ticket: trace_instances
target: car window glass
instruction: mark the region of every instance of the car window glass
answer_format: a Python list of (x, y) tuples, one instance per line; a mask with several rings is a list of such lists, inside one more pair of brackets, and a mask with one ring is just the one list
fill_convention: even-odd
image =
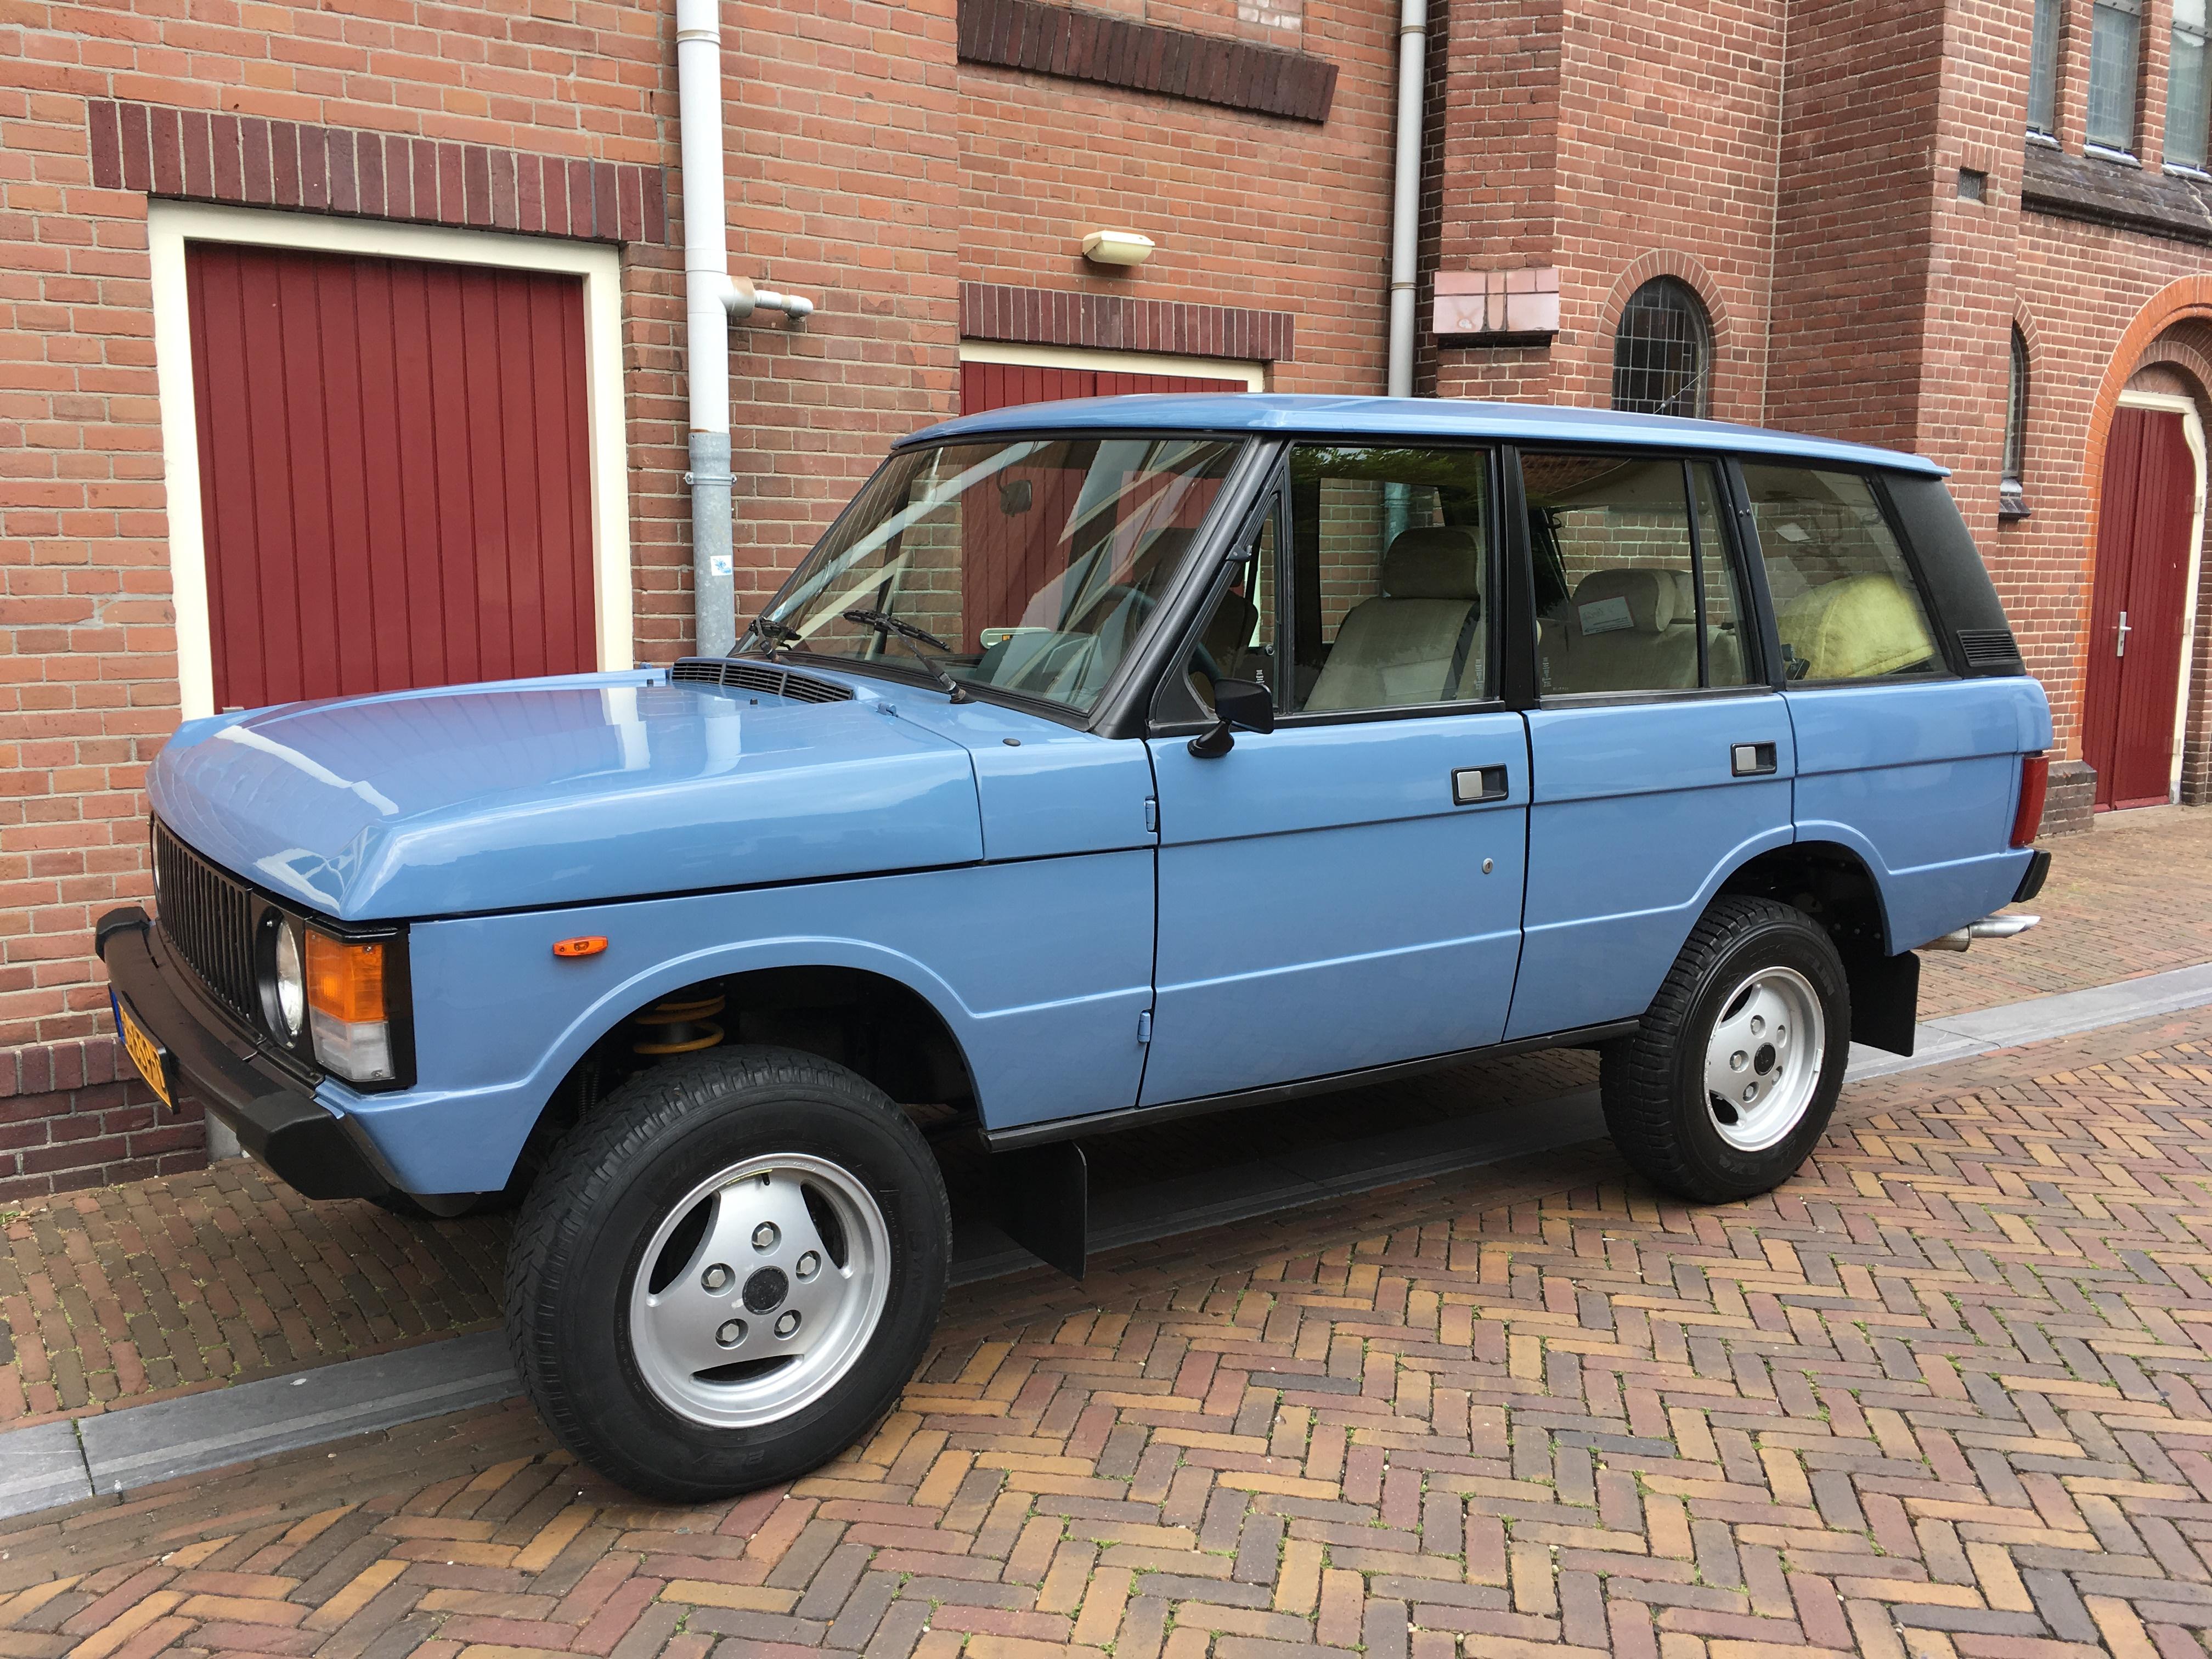
[(1291, 533), (1282, 656), (1288, 667), (1278, 698), (1286, 713), (1342, 713), (1465, 700), (1489, 696), (1487, 632), (1490, 531), (1488, 455), (1480, 450), (1389, 446), (1300, 445), (1291, 455)]
[(1859, 474), (1801, 466), (1746, 463), (1742, 469), (1776, 616), (1784, 669), (1787, 678), (1802, 681), (1858, 680), (1942, 669), (1917, 584), (1867, 480)]
[(1006, 439), (931, 447), (895, 453), (792, 577), (762, 619), (791, 647), (821, 657), (914, 669), (919, 658), (958, 681), (1046, 698), (1087, 711), (1132, 648), (1213, 507), (1240, 445), (1218, 437), (1163, 435)]
[(1540, 685), (1547, 695), (1650, 691), (1741, 685), (1746, 678), (1740, 596), (1722, 533), (1713, 466), (1671, 458), (1580, 452), (1571, 453), (1525, 453), (1522, 459), (1539, 623)]
[(1275, 601), (1276, 514), (1271, 511), (1243, 546), (1241, 557), (1230, 568), (1224, 588), (1208, 611), (1206, 621), (1184, 667), (1192, 691), (1209, 716), (1213, 713), (1212, 683), (1221, 679), (1249, 680), (1273, 688), (1278, 684), (1274, 661), (1278, 625)]

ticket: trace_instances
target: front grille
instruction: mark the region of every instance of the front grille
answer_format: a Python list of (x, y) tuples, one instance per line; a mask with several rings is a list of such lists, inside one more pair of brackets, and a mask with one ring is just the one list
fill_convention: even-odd
[(1971, 667), (2016, 665), (2021, 659), (2015, 639), (2008, 627), (1960, 629), (1955, 631), (1966, 662)]
[(671, 684), (710, 684), (780, 696), (800, 702), (822, 703), (854, 699), (854, 694), (851, 688), (787, 670), (738, 659), (696, 657), (678, 659), (670, 671)]
[(157, 916), (162, 933), (221, 1002), (250, 1022), (257, 999), (252, 945), (255, 904), (250, 889), (200, 856), (156, 820), (154, 826), (154, 856), (159, 890)]

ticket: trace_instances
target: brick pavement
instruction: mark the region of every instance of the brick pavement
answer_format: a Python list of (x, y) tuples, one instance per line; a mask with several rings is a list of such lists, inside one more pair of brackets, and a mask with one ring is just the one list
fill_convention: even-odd
[(520, 1659), (556, 1650), (624, 1659), (1764, 1659), (1786, 1648), (1884, 1659), (2200, 1659), (2212, 1619), (2212, 1216), (2204, 1194), (2212, 1116), (2212, 1019), (2198, 1012), (2066, 1040), (1855, 1088), (1844, 1115), (1802, 1175), (1768, 1199), (1693, 1212), (1631, 1186), (1601, 1144), (1118, 1255), (1084, 1288), (1043, 1273), (956, 1295), (939, 1351), (868, 1443), (790, 1489), (687, 1510), (640, 1505), (566, 1462), (518, 1404), (5, 1524), (0, 1540), (0, 1654), (43, 1659), (262, 1652), (340, 1659)]
[[(0, 1220), (0, 1425), (136, 1404), (493, 1326), (497, 1322), (507, 1224), (497, 1217), (434, 1224), (401, 1221), (364, 1202), (309, 1203), (253, 1166), (236, 1160), (204, 1171), (58, 1196)], [(2117, 828), (2060, 842), (2051, 883), (2036, 903), (2045, 924), (2014, 942), (1923, 957), (1923, 1012), (1933, 1016), (2212, 958), (2212, 811), (2180, 808), (2106, 816)], [(1482, 1063), (1394, 1085), (1104, 1139), (1088, 1146), (1095, 1188), (1102, 1194), (1151, 1182), (1164, 1169), (1215, 1167), (1356, 1133), (1375, 1134), (1595, 1086), (1595, 1055), (1560, 1051)], [(947, 1146), (945, 1162), (957, 1189), (981, 1187), (979, 1158)]]
[(1976, 946), (1966, 953), (1924, 953), (1921, 1018), (1932, 1018), (2053, 993), (2070, 991), (2212, 960), (2212, 809), (2176, 806), (2100, 815), (2094, 832), (2045, 842), (2054, 855), (2051, 872), (2043, 894), (2020, 909), (2041, 915), (2042, 925), (2012, 941)]

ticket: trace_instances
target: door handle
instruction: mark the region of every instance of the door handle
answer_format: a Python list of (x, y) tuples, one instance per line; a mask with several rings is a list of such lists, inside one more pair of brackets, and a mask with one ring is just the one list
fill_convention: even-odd
[(1737, 776), (1750, 776), (1775, 774), (1778, 769), (1777, 744), (1773, 743), (1735, 744), (1731, 749), (1732, 775)]
[(1454, 769), (1451, 775), (1454, 804), (1469, 805), (1504, 799), (1510, 793), (1507, 768), (1503, 765)]
[(2124, 658), (2127, 635), (2132, 629), (2128, 619), (2128, 612), (2123, 610), (2118, 615), (2117, 635), (2116, 658)]

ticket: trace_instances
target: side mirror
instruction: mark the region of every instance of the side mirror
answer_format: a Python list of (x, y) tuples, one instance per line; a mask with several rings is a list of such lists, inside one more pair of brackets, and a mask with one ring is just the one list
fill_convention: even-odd
[(1271, 732), (1274, 726), (1273, 695), (1266, 685), (1252, 681), (1224, 679), (1213, 682), (1212, 692), (1218, 719), (1214, 727), (1189, 741), (1188, 750), (1194, 757), (1209, 759), (1226, 755), (1233, 746), (1232, 727), (1262, 733)]

